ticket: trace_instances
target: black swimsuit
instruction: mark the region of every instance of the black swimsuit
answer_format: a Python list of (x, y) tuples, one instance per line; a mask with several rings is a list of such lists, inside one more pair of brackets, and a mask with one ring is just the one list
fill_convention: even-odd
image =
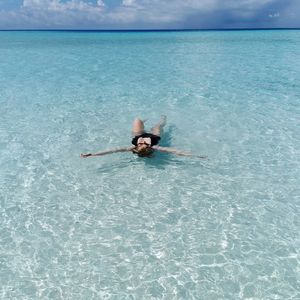
[(157, 145), (159, 142), (161, 138), (159, 136), (149, 133), (144, 133), (138, 136), (135, 136), (132, 140), (132, 144), (136, 146), (137, 146), (137, 142), (139, 138), (150, 138), (151, 140), (151, 146)]

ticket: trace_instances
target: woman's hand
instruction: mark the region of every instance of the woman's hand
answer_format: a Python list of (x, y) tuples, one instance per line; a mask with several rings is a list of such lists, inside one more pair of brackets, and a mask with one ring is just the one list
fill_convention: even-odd
[(80, 157), (81, 155), (81, 158), (86, 158), (93, 155), (90, 153), (85, 154), (81, 153)]

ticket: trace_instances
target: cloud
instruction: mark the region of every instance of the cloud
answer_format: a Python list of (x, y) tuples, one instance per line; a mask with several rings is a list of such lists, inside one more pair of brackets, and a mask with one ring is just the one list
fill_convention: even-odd
[(278, 13), (269, 14), (268, 16), (271, 18), (276, 18), (280, 17), (280, 13), (276, 12)]
[[(0, 9), (0, 28), (78, 28), (119, 29), (174, 28), (226, 28), (249, 27), (272, 27), (281, 24), (289, 24), (289, 15), (294, 14), (293, 23), (300, 25), (299, 10), (299, 0), (225, 0), (119, 0), (119, 6), (116, 1), (106, 0), (23, 0), (22, 5), (9, 10)], [(289, 7), (297, 7), (298, 10), (290, 11)]]
[(134, 0), (123, 0), (122, 3), (123, 6), (135, 6), (136, 5), (136, 1)]
[[(239, 0), (241, 1), (231, 0), (224, 1), (218, 0), (214, 0), (205, 6), (205, 8), (201, 6), (205, 3), (202, 1), (191, 0), (184, 4), (188, 6), (184, 8), (184, 14), (180, 14), (180, 1), (175, 1), (177, 10), (174, 14), (178, 14), (181, 21), (180, 25), (186, 28), (257, 28), (268, 27), (266, 28), (278, 27), (278, 21), (277, 19), (285, 17), (284, 11), (298, 0), (288, 0), (284, 1), (278, 0)], [(277, 16), (274, 18), (270, 18), (269, 14)], [(300, 26), (300, 21), (298, 21), (298, 26)]]
[(22, 4), (18, 9), (5, 11), (6, 10), (0, 10), (0, 28), (9, 29), (36, 29), (40, 28), (44, 29), (59, 28), (86, 28), (90, 26), (95, 26), (104, 21), (105, 13), (104, 15), (105, 6), (102, 0), (91, 2), (80, 0), (70, 0), (66, 1), (58, 0), (23, 0)]
[(63, 2), (59, 0), (25, 0), (23, 1), (23, 5), (22, 7), (26, 9), (35, 9), (53, 11), (72, 11), (70, 10), (84, 11), (93, 12), (94, 10), (101, 9), (105, 6), (104, 5), (103, 1), (99, 0), (98, 0), (96, 4), (92, 4), (92, 3), (79, 0), (70, 0), (66, 2)]

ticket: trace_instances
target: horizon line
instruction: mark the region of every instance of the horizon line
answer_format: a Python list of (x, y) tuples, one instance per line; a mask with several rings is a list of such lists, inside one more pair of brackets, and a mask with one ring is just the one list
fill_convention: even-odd
[(263, 28), (218, 28), (196, 29), (143, 29), (68, 29), (64, 28), (58, 29), (52, 28), (54, 29), (41, 29), (43, 28), (37, 29), (0, 29), (0, 31), (43, 31), (47, 32), (51, 31), (74, 32), (167, 32), (194, 31), (246, 31), (275, 30), (300, 30), (300, 27), (284, 27), (276, 28), (278, 27), (273, 28), (267, 27), (266, 28), (262, 27)]

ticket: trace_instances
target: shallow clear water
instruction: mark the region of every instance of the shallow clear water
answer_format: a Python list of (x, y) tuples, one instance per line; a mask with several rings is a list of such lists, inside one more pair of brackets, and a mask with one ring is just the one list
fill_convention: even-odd
[[(0, 32), (0, 297), (4, 299), (300, 299), (300, 190), (300, 31), (235, 31), (227, 32), (80, 33), (76, 32)], [(79, 159), (80, 152), (95, 151), (130, 145), (131, 121), (137, 116), (148, 119), (146, 124), (149, 129), (163, 114), (167, 114), (168, 124), (161, 144), (208, 156), (209, 160), (158, 154), (152, 159), (139, 158), (129, 153), (86, 159)]]

